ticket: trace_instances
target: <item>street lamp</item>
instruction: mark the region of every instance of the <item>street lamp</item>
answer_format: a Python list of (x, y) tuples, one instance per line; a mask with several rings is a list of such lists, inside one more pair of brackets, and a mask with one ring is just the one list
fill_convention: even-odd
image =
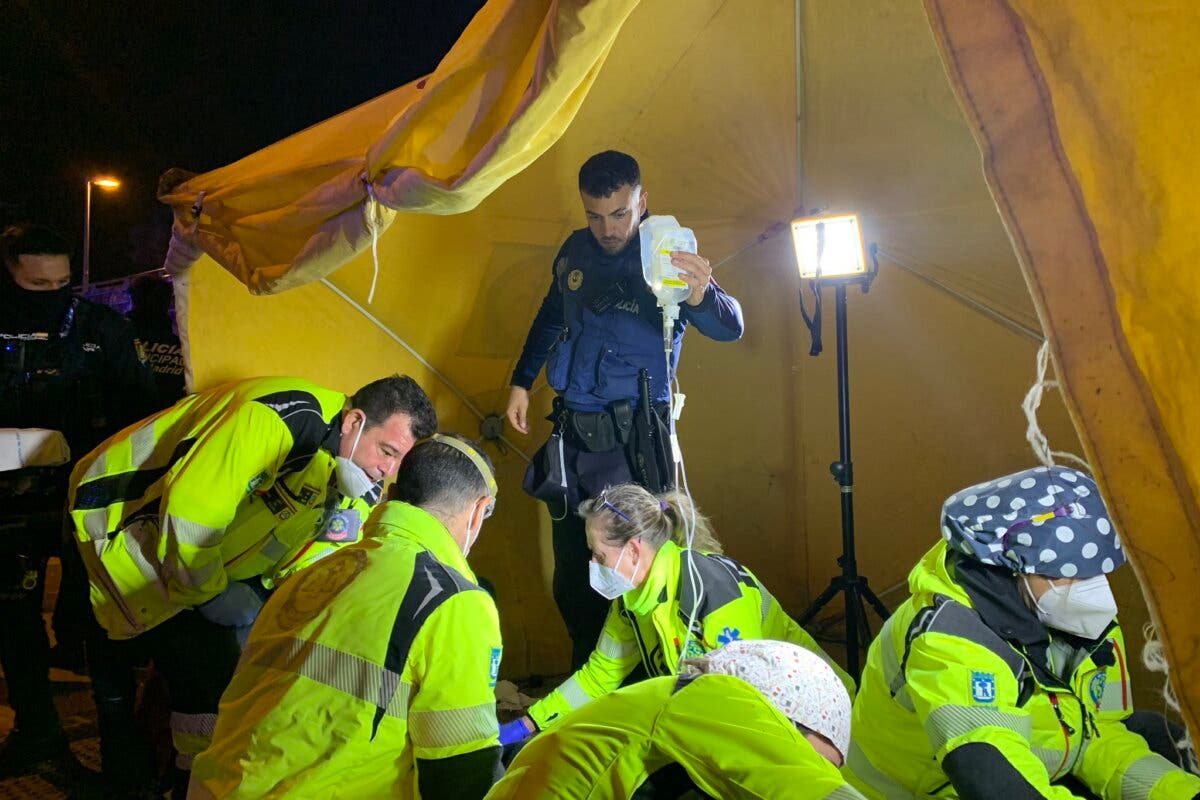
[(121, 185), (120, 181), (110, 176), (93, 176), (88, 178), (86, 186), (85, 223), (85, 236), (83, 254), (82, 277), (82, 289), (85, 294), (89, 287), (90, 279), (90, 243), (91, 221), (91, 202), (93, 185), (98, 186), (108, 191), (114, 190)]

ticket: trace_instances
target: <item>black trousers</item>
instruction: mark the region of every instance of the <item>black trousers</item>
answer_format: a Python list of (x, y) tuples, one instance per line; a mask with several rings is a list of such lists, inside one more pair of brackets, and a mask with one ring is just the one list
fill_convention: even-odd
[(106, 774), (119, 780), (144, 769), (147, 752), (136, 731), (134, 720), (136, 689), (133, 668), (152, 660), (166, 683), (172, 715), (171, 728), (177, 751), (178, 785), (185, 787), (193, 756), (203, 748), (193, 743), (197, 736), (210, 738), (221, 695), (231, 679), (241, 654), (235, 629), (210, 622), (195, 610), (187, 610), (131, 640), (112, 640), (99, 631), (88, 640), (88, 656), (100, 726), (102, 765)]
[(611, 603), (590, 587), (588, 563), (591, 559), (591, 552), (587, 546), (584, 521), (573, 513), (552, 522), (553, 532), (554, 571), (552, 587), (555, 601), (572, 642), (571, 670), (575, 671), (586, 661), (598, 642)]
[(49, 675), (49, 659), (50, 645), (42, 615), (46, 558), (42, 558), (19, 565), (23, 573), (28, 566), (36, 571), (37, 579), (36, 586), (21, 597), (0, 601), (0, 664), (3, 668), (8, 690), (8, 704), (13, 708), (15, 716), (15, 729), (35, 737), (53, 734), (61, 729), (52, 697)]
[[(6, 519), (1, 534), (4, 538), (0, 547), (0, 659), (8, 688), (8, 702), (15, 714), (15, 728), (34, 737), (54, 734), (62, 729), (53, 702), (49, 677), (50, 644), (42, 616), (47, 560), (65, 552), (62, 514), (55, 512), (44, 512)], [(68, 570), (67, 559), (63, 557), (63, 572), (53, 618), (56, 636), (60, 642), (82, 643), (84, 629), (91, 614), (87, 599), (86, 578)], [(36, 577), (31, 586), (22, 585), (30, 572)]]

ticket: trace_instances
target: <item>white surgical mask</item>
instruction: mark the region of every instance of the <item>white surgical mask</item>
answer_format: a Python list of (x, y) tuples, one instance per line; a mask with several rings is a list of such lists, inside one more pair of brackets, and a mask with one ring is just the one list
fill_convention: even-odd
[(466, 533), (465, 543), (462, 549), (464, 558), (468, 556), (481, 531), (482, 525), (480, 527), (475, 529), (474, 532), (468, 527)]
[[(1089, 640), (1098, 638), (1115, 618), (1118, 609), (1106, 576), (1100, 575), (1068, 584), (1052, 584), (1040, 598), (1035, 599), (1036, 612), (1040, 621), (1049, 627), (1077, 635)], [(1026, 587), (1032, 597), (1036, 597), (1030, 588), (1026, 577)]]
[(623, 547), (616, 564), (612, 567), (600, 564), (594, 560), (589, 561), (589, 580), (591, 587), (605, 599), (614, 600), (624, 594), (636, 588), (632, 580), (621, 574), (618, 569), (626, 551)]
[(374, 488), (376, 482), (369, 477), (365, 470), (354, 462), (352, 458), (367, 423), (364, 417), (357, 434), (349, 457), (338, 456), (335, 460), (335, 471), (339, 490), (344, 497), (355, 499), (365, 496)]

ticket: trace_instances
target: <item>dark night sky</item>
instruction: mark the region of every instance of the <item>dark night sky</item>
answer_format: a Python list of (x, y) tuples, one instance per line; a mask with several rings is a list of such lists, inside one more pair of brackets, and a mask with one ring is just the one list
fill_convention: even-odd
[(432, 71), (484, 0), (357, 0), (195, 3), (76, 0), (4, 0), (0, 12), (0, 224), (31, 218), (61, 230), (79, 251), (83, 238), (85, 180), (88, 175), (111, 171), (125, 182), (113, 195), (93, 190), (92, 280), (100, 280), (154, 267), (170, 224), (170, 212), (154, 198), (158, 176), (172, 165), (199, 172), (219, 167), (355, 105)]

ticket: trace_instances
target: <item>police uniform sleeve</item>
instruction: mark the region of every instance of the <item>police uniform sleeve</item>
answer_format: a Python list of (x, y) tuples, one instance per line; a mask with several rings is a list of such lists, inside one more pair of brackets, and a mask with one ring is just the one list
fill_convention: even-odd
[(532, 386), (545, 362), (550, 348), (565, 328), (562, 291), (558, 281), (558, 265), (563, 256), (565, 244), (555, 257), (549, 286), (528, 333), (527, 338), (511, 379), (511, 385), (528, 389)]
[(917, 714), (932, 745), (933, 752), (962, 800), (981, 800), (996, 797), (989, 786), (1009, 786), (1006, 799), (1051, 798), (1058, 800), (1074, 797), (1066, 788), (1052, 786), (1045, 766), (1031, 750), (1032, 718), (1027, 710), (1017, 706), (1019, 686), (1008, 664), (988, 649), (951, 634), (927, 631), (914, 641), (905, 667), (906, 686)]
[(706, 291), (701, 303), (697, 306), (681, 305), (681, 318), (694, 326), (701, 334), (718, 341), (735, 341), (742, 337), (744, 330), (744, 322), (742, 310), (739, 302), (727, 293), (713, 280)]
[(1200, 794), (1200, 777), (1190, 774), (1151, 750), (1145, 739), (1125, 726), (1124, 722), (1132, 713), (1131, 701), (1132, 693), (1126, 668), (1126, 658), (1123, 637), (1119, 628), (1115, 628), (1109, 636), (1113, 651), (1112, 664), (1085, 678), (1085, 702), (1091, 701), (1098, 735), (1091, 740), (1075, 767), (1074, 774), (1103, 800), (1166, 800), (1170, 798), (1190, 798)]
[(529, 716), (541, 730), (555, 724), (574, 710), (617, 689), (638, 663), (640, 658), (632, 625), (619, 610), (619, 601), (613, 601), (596, 647), (582, 667), (547, 696), (530, 707)]
[(418, 784), (422, 798), (482, 798), (500, 775), (500, 751), (494, 691), (502, 653), (500, 629), (494, 603), (484, 591), (475, 589), (461, 592), (444, 602), (425, 622), (408, 658), (414, 693), (408, 708), (408, 730), (417, 762)]
[(115, 431), (161, 409), (163, 405), (159, 397), (153, 371), (145, 361), (136, 343), (132, 326), (129, 322), (114, 313), (104, 318), (105, 338), (104, 352), (106, 356), (106, 383)]
[(273, 479), (292, 446), (292, 437), (286, 426), (273, 411), (258, 403), (247, 403), (229, 411), (206, 430), (167, 477), (159, 510), (161, 533), (159, 545), (169, 597), (173, 602), (187, 606), (199, 605), (220, 593), (227, 583), (220, 546), (225, 529), (232, 521), (238, 507), (250, 492), (252, 484), (264, 473)]

